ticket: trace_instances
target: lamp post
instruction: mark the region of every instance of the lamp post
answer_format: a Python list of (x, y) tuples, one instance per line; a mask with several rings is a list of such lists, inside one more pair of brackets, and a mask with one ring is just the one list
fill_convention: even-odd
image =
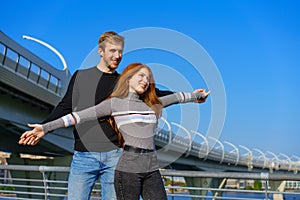
[(248, 152), (248, 170), (252, 170), (253, 168), (253, 155), (252, 151), (248, 148), (242, 145), (240, 145), (238, 146), (244, 149)]
[(179, 124), (174, 122), (171, 122), (171, 124), (176, 126), (182, 129), (187, 135), (189, 141), (188, 152), (187, 154), (186, 152), (186, 158), (188, 156), (191, 150), (192, 146), (192, 138), (190, 133), (186, 128)]
[(67, 74), (68, 72), (67, 68), (68, 70), (68, 68), (65, 60), (61, 54), (61, 53), (56, 50), (55, 48), (48, 44), (47, 43), (35, 38), (29, 36), (23, 35), (22, 37), (25, 39), (31, 40), (41, 44), (46, 47), (48, 48), (56, 54), (60, 59), (62, 63), (64, 68), (63, 67), (64, 72), (65, 70)]
[[(239, 154), (239, 151), (237, 147), (231, 143), (227, 141), (225, 141), (223, 142), (231, 146), (234, 150), (232, 150), (236, 152), (236, 160), (235, 165), (236, 167), (239, 161), (239, 156), (240, 158)], [(229, 153), (230, 154), (232, 151), (229, 152)]]
[[(264, 162), (263, 166), (263, 170), (266, 166), (266, 164), (267, 162), (265, 153), (263, 153), (260, 149), (256, 148), (253, 149), (253, 150), (259, 153), (260, 153), (263, 158)], [(259, 157), (258, 156), (258, 158), (259, 158)]]
[(224, 145), (217, 139), (213, 137), (209, 136), (208, 135), (208, 139), (215, 141), (216, 144), (217, 142), (220, 146), (222, 150), (222, 155), (221, 159), (219, 163), (221, 164), (223, 161), (225, 157), (225, 152)]
[(201, 137), (204, 141), (205, 145), (203, 145), (202, 146), (203, 142), (201, 144), (201, 149), (200, 147), (199, 154), (199, 158), (204, 158), (201, 156), (202, 152), (203, 147), (202, 149), (202, 147), (205, 146), (206, 151), (205, 152), (204, 160), (206, 160), (209, 153), (210, 148), (209, 145), (208, 141), (204, 135), (196, 131), (192, 130), (191, 131), (191, 132)]
[[(280, 166), (279, 160), (277, 156), (272, 152), (271, 151), (267, 151), (267, 154), (269, 154), (273, 156), (274, 158), (272, 160), (270, 167), (270, 169), (273, 168), (276, 170), (278, 170)], [(276, 163), (272, 161), (275, 159), (276, 161)]]

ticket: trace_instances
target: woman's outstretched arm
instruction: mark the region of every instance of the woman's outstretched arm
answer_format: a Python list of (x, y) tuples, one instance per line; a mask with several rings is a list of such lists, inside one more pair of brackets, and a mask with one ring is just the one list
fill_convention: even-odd
[(201, 103), (205, 102), (206, 99), (210, 93), (210, 91), (206, 92), (206, 90), (204, 89), (198, 89), (193, 92), (194, 93), (182, 92), (178, 92), (165, 96), (159, 98), (162, 102), (163, 107), (165, 107), (169, 106), (173, 104), (190, 102), (194, 102)]
[(44, 124), (28, 124), (29, 128), (30, 127), (34, 129), (26, 131), (21, 135), (19, 142), (18, 141), (19, 144), (28, 145), (35, 145), (39, 142), (41, 138), (49, 132), (60, 128), (67, 127), (82, 123), (86, 121), (99, 119), (98, 118), (111, 115), (112, 111), (112, 103), (111, 99), (107, 99), (109, 100), (104, 101), (97, 105), (83, 110), (81, 111), (71, 113), (64, 116), (58, 119), (48, 122)]

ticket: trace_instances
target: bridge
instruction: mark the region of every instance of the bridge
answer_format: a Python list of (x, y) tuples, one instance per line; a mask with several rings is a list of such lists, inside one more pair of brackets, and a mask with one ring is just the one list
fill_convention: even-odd
[[(12, 153), (8, 160), (9, 164), (33, 164), (62, 165), (68, 166), (71, 160), (73, 149), (73, 138), (72, 129), (59, 129), (48, 135), (35, 146), (22, 146), (17, 144), (20, 134), (27, 130), (27, 123), (39, 122), (45, 119), (64, 94), (70, 77), (69, 69), (59, 70), (52, 66), (17, 43), (0, 31), (0, 133), (0, 150), (6, 152)], [(270, 151), (264, 152), (259, 149), (255, 148), (251, 150), (245, 146), (232, 144), (228, 141), (221, 142), (216, 138), (206, 136), (196, 130), (189, 130), (182, 125), (174, 122), (170, 122), (163, 118), (160, 120), (161, 127), (156, 131), (155, 140), (158, 151), (158, 157), (160, 162), (166, 168), (180, 170), (188, 170), (218, 172), (243, 172), (285, 174), (297, 174), (300, 167), (300, 158), (296, 156), (290, 157), (282, 153), (277, 155)], [(53, 158), (46, 161), (30, 161), (22, 159), (19, 155), (25, 153), (45, 156)], [(191, 185), (204, 186), (203, 179), (199, 178), (186, 177), (186, 182)], [(208, 184), (216, 184), (220, 185), (221, 180), (211, 178)], [(276, 188), (281, 184), (274, 181), (272, 186)], [(175, 133), (174, 129), (180, 130)]]

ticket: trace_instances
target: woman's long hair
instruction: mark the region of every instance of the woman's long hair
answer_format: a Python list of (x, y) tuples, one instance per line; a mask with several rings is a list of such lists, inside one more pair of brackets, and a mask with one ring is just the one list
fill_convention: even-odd
[[(151, 70), (148, 66), (141, 63), (132, 63), (125, 68), (123, 72), (120, 76), (117, 83), (116, 88), (112, 94), (111, 93), (110, 98), (113, 97), (124, 98), (128, 96), (129, 90), (129, 81), (133, 75), (134, 75), (143, 68), (146, 68), (149, 72), (149, 86), (147, 90), (142, 94), (139, 95), (141, 100), (152, 109), (155, 113), (157, 118), (161, 117), (162, 108), (162, 104), (158, 97), (157, 97), (155, 89), (155, 83), (152, 71)], [(116, 132), (117, 134), (119, 144), (123, 147), (124, 145), (124, 140), (119, 130), (113, 117), (110, 117), (108, 121)]]
[(132, 63), (125, 68), (123, 72), (120, 76), (117, 83), (116, 88), (114, 91), (110, 96), (110, 97), (114, 97), (123, 98), (127, 97), (129, 92), (129, 81), (133, 75), (134, 75), (143, 68), (146, 68), (149, 72), (149, 86), (147, 90), (142, 94), (139, 95), (140, 99), (154, 111), (158, 119), (161, 115), (162, 109), (162, 104), (158, 97), (157, 97), (155, 89), (155, 83), (152, 71), (151, 70), (148, 66), (141, 63)]
[(110, 116), (106, 119), (116, 133), (117, 135), (117, 140), (120, 146), (123, 147), (124, 147), (125, 142), (123, 137), (117, 126), (117, 125), (113, 117), (111, 116)]

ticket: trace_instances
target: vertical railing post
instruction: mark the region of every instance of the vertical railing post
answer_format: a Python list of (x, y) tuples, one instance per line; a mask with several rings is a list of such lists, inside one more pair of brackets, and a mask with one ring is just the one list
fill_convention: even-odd
[(57, 79), (55, 91), (55, 93), (58, 93), (60, 80), (58, 79)]
[(40, 66), (36, 66), (38, 67), (38, 71), (37, 75), (38, 77), (36, 83), (39, 84), (41, 76), (42, 71), (40, 70), (42, 70)]
[(26, 77), (28, 80), (31, 72), (32, 64), (32, 63), (29, 59), (28, 62), (28, 67)]
[[(172, 188), (172, 194), (174, 194), (174, 176), (171, 176)], [(172, 200), (174, 200), (174, 195), (172, 195)]]
[(4, 50), (3, 54), (2, 65), (4, 65), (7, 53), (7, 46), (3, 44), (4, 46)]
[(268, 200), (268, 185), (269, 177), (269, 173), (262, 173), (260, 174), (261, 180), (264, 180), (265, 182), (265, 200)]
[(270, 199), (268, 197), (268, 180), (265, 180), (265, 200), (266, 200)]
[(48, 89), (50, 84), (51, 76), (52, 75), (48, 72), (47, 71), (48, 75), (46, 88)]
[(16, 52), (17, 54), (16, 64), (15, 68), (15, 72), (19, 71), (18, 70), (20, 58), (20, 54)]
[(48, 181), (47, 183), (48, 178), (43, 166), (41, 166), (40, 165), (39, 170), (42, 174), (43, 179), (44, 191), (44, 199), (47, 200), (48, 200)]

